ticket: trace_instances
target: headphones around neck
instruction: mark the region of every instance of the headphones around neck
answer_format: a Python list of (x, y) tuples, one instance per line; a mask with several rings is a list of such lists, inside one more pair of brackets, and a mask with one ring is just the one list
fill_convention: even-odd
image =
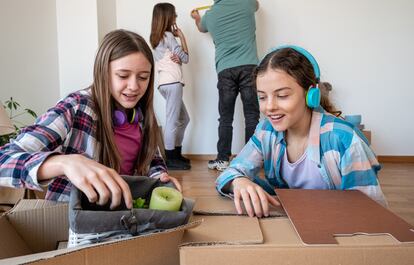
[(316, 86), (313, 86), (308, 89), (306, 96), (306, 103), (308, 107), (312, 108), (316, 108), (320, 106), (321, 97), (321, 93), (319, 87), (320, 75), (320, 71), (319, 66), (316, 60), (308, 51), (301, 47), (293, 45), (283, 45), (272, 49), (266, 54), (266, 56), (271, 53), (285, 48), (290, 48), (296, 51), (305, 57), (311, 64), (313, 68), (315, 76), (316, 76)]
[(140, 115), (140, 111), (133, 107), (131, 116), (129, 119), (127, 113), (123, 110), (115, 110), (113, 114), (113, 122), (115, 126), (121, 126), (127, 123), (132, 124), (138, 124), (139, 122)]

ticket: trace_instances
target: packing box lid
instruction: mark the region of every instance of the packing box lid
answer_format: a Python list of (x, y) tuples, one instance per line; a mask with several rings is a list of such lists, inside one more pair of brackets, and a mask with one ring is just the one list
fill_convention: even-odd
[(293, 189), (277, 189), (276, 192), (281, 202), (300, 237), (305, 244), (336, 244), (335, 235), (374, 234), (389, 234), (401, 242), (414, 242), (414, 227), (393, 213), (358, 190), (315, 190)]
[[(0, 264), (47, 264), (136, 264), (139, 259), (139, 264), (178, 264), (178, 246), (185, 230), (199, 225), (200, 221), (192, 222), (182, 226), (157, 233), (74, 248), (54, 250), (59, 242), (68, 238), (68, 204), (41, 200), (21, 200), (11, 211), (0, 217), (0, 232), (1, 236), (0, 245)], [(42, 251), (40, 254), (35, 252)]]
[[(402, 244), (389, 235), (364, 235), (342, 236), (335, 237), (337, 244), (333, 245), (305, 245), (297, 234), (291, 222), (287, 217), (257, 218), (252, 218), (245, 216), (236, 216), (216, 215), (204, 215), (194, 216), (194, 220), (203, 219), (203, 224), (193, 229), (185, 231), (182, 244), (180, 248), (180, 265), (235, 264), (239, 265), (252, 264), (274, 264), (276, 261), (281, 264), (376, 264), (414, 264), (414, 243)], [(197, 199), (195, 209), (201, 212), (207, 212), (214, 208), (220, 213), (229, 206), (227, 202), (233, 202), (229, 200), (223, 204), (221, 199), (216, 201), (217, 204), (213, 206), (209, 205), (203, 209), (203, 205), (197, 205)], [(319, 226), (314, 228), (318, 230)]]

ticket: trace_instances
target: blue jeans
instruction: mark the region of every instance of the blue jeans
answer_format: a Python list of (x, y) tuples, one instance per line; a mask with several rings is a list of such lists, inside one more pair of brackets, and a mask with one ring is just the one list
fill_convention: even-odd
[(232, 125), (234, 116), (235, 104), (237, 96), (240, 92), (242, 102), (245, 121), (245, 142), (247, 142), (253, 134), (260, 117), (258, 101), (252, 74), (255, 67), (255, 65), (244, 65), (225, 69), (218, 74), (218, 83), (217, 85), (219, 93), (219, 126), (218, 131), (219, 139), (217, 145), (217, 150), (218, 152), (217, 159), (222, 160), (229, 161), (231, 154), (232, 137), (233, 129)]

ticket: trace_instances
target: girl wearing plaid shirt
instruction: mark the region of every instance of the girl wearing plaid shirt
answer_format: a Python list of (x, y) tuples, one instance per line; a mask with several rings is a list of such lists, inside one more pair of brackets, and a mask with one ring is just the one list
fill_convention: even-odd
[[(269, 216), (269, 204), (278, 205), (278, 201), (273, 197), (275, 188), (282, 188), (359, 190), (383, 205), (387, 204), (377, 178), (377, 172), (381, 168), (365, 137), (355, 126), (332, 114), (338, 114), (329, 101), (326, 94), (319, 92), (319, 67), (312, 55), (302, 48), (295, 46), (285, 46), (276, 49), (266, 55), (257, 68), (255, 74), (258, 98), (261, 112), (266, 118), (258, 124), (254, 134), (246, 145), (231, 163), (229, 168), (216, 179), (216, 189), (223, 195), (233, 197), (237, 212), (242, 213), (241, 200), (249, 216)], [(264, 167), (265, 179), (259, 177), (259, 170)]]
[(132, 196), (127, 184), (119, 174), (138, 174), (159, 178), (164, 182), (172, 181), (181, 191), (180, 183), (168, 174), (165, 164), (159, 152), (158, 143), (158, 127), (153, 108), (154, 63), (151, 50), (143, 38), (135, 33), (124, 30), (116, 30), (106, 35), (97, 53), (94, 66), (93, 83), (89, 88), (70, 94), (36, 120), (35, 124), (24, 129), (14, 141), (0, 148), (0, 186), (4, 186), (42, 190), (43, 184), (48, 186), (46, 199), (64, 201), (69, 199), (71, 185), (74, 185), (84, 192), (90, 201), (103, 205), (110, 201), (112, 209), (120, 204), (122, 196), (127, 207), (132, 209)]

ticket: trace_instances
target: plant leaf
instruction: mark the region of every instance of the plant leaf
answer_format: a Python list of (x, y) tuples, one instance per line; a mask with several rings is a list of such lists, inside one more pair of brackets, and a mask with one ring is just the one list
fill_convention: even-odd
[(37, 115), (33, 110), (29, 109), (26, 108), (25, 111), (32, 116), (32, 117), (37, 118)]
[(145, 208), (145, 202), (146, 200), (140, 197), (134, 200), (133, 201), (133, 208)]

